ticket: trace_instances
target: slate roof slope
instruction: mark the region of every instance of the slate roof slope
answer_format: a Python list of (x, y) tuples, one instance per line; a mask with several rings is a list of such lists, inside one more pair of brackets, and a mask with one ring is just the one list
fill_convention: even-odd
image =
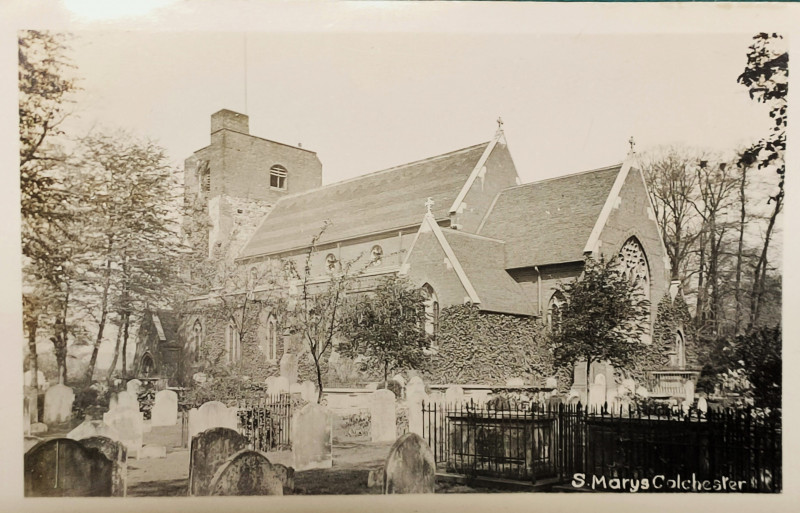
[(614, 166), (508, 188), (500, 192), (482, 227), (477, 232), (482, 235), (506, 241), (505, 267), (509, 269), (578, 261), (582, 261), (584, 248), (621, 168), (621, 164)]
[(164, 340), (169, 344), (175, 344), (179, 342), (179, 337), (178, 337), (180, 321), (179, 316), (172, 311), (168, 310), (157, 310), (152, 313), (160, 322), (165, 338)]
[(446, 219), (450, 207), (489, 143), (488, 142), (449, 153), (399, 166), (282, 198), (275, 205), (240, 254), (239, 258), (274, 254), (307, 247), (328, 218), (332, 223), (322, 238), (323, 243), (417, 225), (425, 211), (425, 201), (430, 196), (434, 201), (433, 213), (436, 219)]
[(442, 232), (471, 284), (474, 288), (480, 301), (480, 309), (485, 311), (521, 315), (534, 315), (533, 306), (524, 293), (521, 287), (506, 271), (504, 267), (504, 242), (479, 236), (443, 227)]

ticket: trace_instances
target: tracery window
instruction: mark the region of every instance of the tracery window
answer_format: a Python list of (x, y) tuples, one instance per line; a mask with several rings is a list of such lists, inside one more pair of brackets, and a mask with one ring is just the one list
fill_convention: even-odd
[(235, 320), (231, 318), (226, 329), (225, 335), (226, 349), (226, 362), (230, 364), (237, 362), (241, 359), (241, 342), (239, 332), (236, 326)]
[(326, 266), (328, 271), (335, 271), (338, 261), (338, 260), (334, 254), (330, 253), (326, 256)]
[(262, 349), (269, 360), (278, 360), (278, 330), (276, 317), (274, 315), (270, 314), (267, 320), (265, 328), (264, 339), (262, 342)]
[(270, 187), (276, 189), (285, 190), (288, 173), (285, 167), (281, 165), (277, 164), (270, 169)]
[(646, 256), (643, 248), (636, 237), (630, 237), (623, 245), (618, 256), (622, 271), (636, 290), (642, 293), (646, 299), (650, 300), (650, 284), (649, 269)]
[(559, 291), (555, 291), (551, 297), (547, 311), (547, 324), (553, 331), (559, 331), (562, 319), (563, 306), (565, 302), (564, 295)]
[(383, 256), (383, 248), (379, 245), (374, 245), (371, 251), (371, 264), (377, 266), (381, 265)]

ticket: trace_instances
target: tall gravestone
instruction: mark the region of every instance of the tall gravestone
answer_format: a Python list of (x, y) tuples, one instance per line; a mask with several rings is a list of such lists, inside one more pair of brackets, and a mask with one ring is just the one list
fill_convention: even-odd
[(596, 374), (594, 382), (589, 388), (589, 408), (596, 410), (600, 410), (606, 401), (606, 382), (604, 374)]
[(292, 353), (285, 353), (280, 360), (280, 375), (288, 380), (287, 388), (297, 381), (298, 365), (298, 358), (296, 354)]
[(152, 426), (173, 426), (177, 423), (178, 397), (175, 391), (169, 390), (161, 390), (155, 394), (154, 403), (151, 413), (151, 422)]
[(209, 401), (200, 406), (200, 408), (191, 410), (189, 415), (188, 426), (190, 440), (198, 434), (206, 430), (217, 427), (223, 427), (235, 430), (238, 428), (238, 419), (235, 408), (229, 408), (219, 401)]
[(84, 447), (98, 449), (112, 464), (112, 486), (111, 495), (117, 497), (124, 497), (126, 494), (127, 472), (127, 451), (125, 445), (121, 443), (104, 436), (92, 436), (79, 440)]
[(396, 436), (396, 421), (395, 398), (394, 393), (386, 389), (379, 389), (371, 394), (370, 408), (371, 416), (371, 440), (374, 442), (386, 442), (395, 440)]
[(119, 441), (125, 445), (129, 456), (138, 459), (143, 444), (144, 422), (143, 413), (135, 409), (128, 406), (120, 406), (107, 412), (103, 416), (103, 422), (115, 430), (119, 436)]
[(283, 483), (267, 458), (261, 453), (250, 450), (242, 450), (232, 456), (218, 468), (210, 483), (208, 495), (222, 496), (283, 495)]
[(384, 494), (408, 494), (435, 493), (435, 478), (436, 466), (433, 453), (427, 443), (418, 435), (414, 433), (407, 433), (396, 440), (391, 449), (384, 468)]
[(422, 437), (423, 431), (423, 402), (428, 403), (429, 399), (425, 391), (425, 385), (421, 378), (415, 376), (411, 378), (406, 386), (406, 400), (408, 407), (408, 411), (409, 431), (418, 434)]
[(464, 392), (462, 386), (455, 385), (447, 388), (445, 392), (445, 402), (449, 405), (454, 405), (463, 402), (464, 398)]
[(418, 376), (413, 376), (408, 382), (406, 386), (406, 394), (407, 398), (416, 395), (420, 395), (425, 393), (425, 386), (423, 380)]
[(57, 438), (38, 444), (24, 455), (24, 488), (26, 497), (67, 497), (112, 496), (113, 463), (97, 449), (84, 447), (80, 442), (64, 438)]
[(247, 448), (248, 440), (243, 436), (230, 428), (218, 427), (203, 431), (191, 439), (189, 485), (189, 495), (196, 496), (204, 496), (212, 494), (210, 486), (213, 478), (218, 469), (233, 455)]
[(75, 397), (73, 390), (69, 387), (62, 384), (58, 384), (48, 388), (45, 394), (44, 403), (43, 422), (48, 425), (53, 424), (59, 424), (67, 422), (71, 419), (72, 407)]
[(293, 466), (296, 471), (321, 468), (332, 468), (332, 414), (327, 408), (314, 402), (307, 404), (293, 416), (291, 430)]

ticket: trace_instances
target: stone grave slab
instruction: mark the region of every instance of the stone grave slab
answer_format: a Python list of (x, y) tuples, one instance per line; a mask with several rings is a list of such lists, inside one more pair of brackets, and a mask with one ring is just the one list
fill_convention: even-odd
[(332, 414), (327, 408), (314, 402), (307, 404), (293, 416), (291, 430), (293, 466), (296, 471), (332, 467)]
[(97, 449), (112, 463), (112, 496), (118, 497), (122, 497), (126, 496), (127, 481), (127, 450), (124, 444), (121, 443), (105, 436), (90, 436), (78, 441), (85, 447)]
[(371, 424), (371, 440), (374, 442), (388, 442), (396, 439), (396, 414), (395, 397), (394, 393), (386, 389), (379, 389), (372, 393), (370, 400)]
[(65, 423), (71, 419), (72, 411), (72, 407), (75, 397), (73, 390), (69, 387), (62, 384), (58, 384), (48, 388), (45, 394), (44, 403), (43, 422), (48, 425)]

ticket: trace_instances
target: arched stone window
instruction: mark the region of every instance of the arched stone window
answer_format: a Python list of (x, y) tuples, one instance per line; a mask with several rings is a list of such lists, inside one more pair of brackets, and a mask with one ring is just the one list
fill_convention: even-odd
[(650, 283), (649, 268), (646, 255), (642, 246), (636, 237), (631, 237), (625, 242), (620, 250), (618, 257), (619, 263), (624, 274), (635, 288), (644, 295), (646, 299), (650, 300)]
[(153, 373), (154, 369), (154, 363), (151, 353), (145, 353), (142, 358), (140, 368), (140, 373), (142, 377), (149, 377)]
[(565, 300), (563, 294), (559, 291), (555, 291), (551, 297), (548, 305), (547, 314), (547, 324), (552, 330), (559, 331), (562, 319), (562, 311)]
[(432, 286), (426, 282), (421, 289), (424, 298), (425, 316), (425, 331), (431, 341), (431, 347), (435, 347), (439, 329), (439, 306), (438, 297)]
[(279, 164), (273, 165), (270, 170), (270, 188), (275, 189), (282, 190), (286, 190), (287, 186), (286, 185), (288, 173), (285, 167)]
[(683, 334), (681, 331), (677, 331), (675, 338), (675, 347), (676, 363), (679, 369), (684, 369), (686, 366), (686, 353), (685, 342)]
[(194, 356), (194, 360), (195, 362), (199, 361), (200, 355), (200, 349), (202, 345), (202, 326), (199, 319), (194, 324), (193, 329), (191, 335), (191, 350)]
[(375, 266), (381, 265), (383, 256), (383, 248), (379, 245), (374, 245), (371, 250), (371, 264)]
[(231, 318), (225, 331), (226, 353), (226, 362), (230, 364), (238, 362), (241, 357), (241, 342), (239, 332), (236, 326), (235, 319)]
[(278, 360), (279, 356), (279, 342), (277, 320), (274, 315), (270, 314), (266, 322), (264, 329), (264, 338), (261, 342), (262, 349), (268, 360)]
[(334, 254), (330, 253), (326, 256), (326, 267), (329, 272), (335, 271), (337, 266), (338, 260)]

